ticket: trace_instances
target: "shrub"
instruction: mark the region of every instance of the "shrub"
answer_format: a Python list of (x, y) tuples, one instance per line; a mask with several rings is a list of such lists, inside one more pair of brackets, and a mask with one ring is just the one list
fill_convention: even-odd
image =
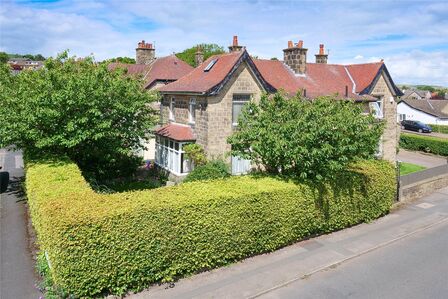
[(195, 166), (198, 166), (203, 165), (207, 163), (207, 158), (204, 150), (202, 146), (198, 144), (194, 143), (183, 146), (183, 149), (187, 157), (187, 158), (191, 160)]
[(220, 160), (215, 160), (207, 163), (207, 164), (196, 167), (186, 178), (183, 182), (190, 182), (194, 181), (207, 180), (225, 178), (230, 176), (228, 166), (224, 161)]
[(299, 96), (292, 99), (282, 94), (278, 93), (273, 96), (263, 95), (259, 103), (251, 102), (245, 105), (238, 120), (238, 128), (228, 140), (232, 147), (232, 155), (251, 160), (270, 173), (294, 176), (304, 179), (320, 180), (332, 177), (356, 160), (373, 158), (377, 150), (380, 136), (382, 135), (383, 125), (371, 115), (362, 115), (362, 104), (339, 99), (335, 96), (321, 97), (311, 101)]
[(402, 133), (400, 137), (400, 144), (399, 142), (400, 147), (406, 149), (411, 150), (422, 151), (439, 155), (448, 156), (448, 139), (439, 138), (435, 137), (425, 136), (414, 134), (410, 134)]
[(431, 124), (430, 126), (433, 130), (435, 132), (441, 133), (448, 134), (448, 125), (435, 125)]
[(352, 166), (351, 171), (341, 173), (337, 182), (315, 186), (286, 181), (273, 177), (244, 176), (205, 182), (196, 182), (151, 190), (109, 194), (94, 193), (75, 164), (67, 160), (47, 162), (27, 162), (26, 186), (33, 224), (36, 229), (40, 248), (48, 254), (52, 280), (57, 286), (79, 297), (104, 295), (108, 292), (121, 294), (128, 289), (139, 290), (154, 282), (169, 281), (181, 276), (231, 263), (253, 255), (271, 251), (306, 237), (332, 231), (374, 219), (388, 212), (393, 201), (396, 190), (393, 167), (385, 161), (368, 161)]

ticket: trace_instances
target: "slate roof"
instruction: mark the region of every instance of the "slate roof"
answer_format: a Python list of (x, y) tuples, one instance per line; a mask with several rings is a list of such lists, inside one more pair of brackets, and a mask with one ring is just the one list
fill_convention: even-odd
[(410, 89), (405, 91), (403, 97), (402, 95), (402, 99), (404, 99), (409, 97), (414, 93), (415, 93), (422, 98), (425, 99), (428, 92), (428, 91), (416, 89)]
[(178, 58), (174, 54), (169, 56), (158, 58), (148, 65), (140, 64), (111, 63), (108, 68), (112, 70), (119, 67), (127, 69), (127, 73), (130, 75), (142, 75), (145, 81), (144, 88), (149, 88), (157, 81), (165, 81), (169, 82), (174, 81), (184, 76), (193, 70), (193, 67)]
[(448, 100), (437, 100), (415, 99), (403, 99), (399, 102), (403, 102), (405, 103), (409, 106), (417, 110), (421, 111), (439, 118), (448, 118)]
[(154, 133), (157, 135), (170, 138), (171, 139), (179, 141), (192, 141), (196, 140), (196, 138), (190, 126), (173, 123), (168, 123), (170, 124), (165, 125), (160, 128), (155, 130)]

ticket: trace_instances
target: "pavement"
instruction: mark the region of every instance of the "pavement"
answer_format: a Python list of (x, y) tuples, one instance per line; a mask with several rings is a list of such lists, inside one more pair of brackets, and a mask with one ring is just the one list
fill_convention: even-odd
[(30, 244), (28, 236), (27, 225), (26, 204), (23, 198), (20, 187), (24, 173), (22, 156), (20, 152), (8, 152), (4, 149), (0, 149), (0, 163), (3, 167), (2, 171), (6, 171), (10, 172), (11, 185), (6, 193), (0, 194), (0, 299), (29, 299), (40, 298), (42, 295), (35, 285), (37, 280), (34, 266), (35, 264), (31, 255)]
[(418, 135), (427, 136), (443, 138), (448, 139), (448, 134), (440, 133), (436, 132), (426, 133), (420, 133), (415, 131), (407, 130), (402, 129), (401, 131), (404, 133), (416, 134)]
[(181, 280), (172, 285), (157, 285), (137, 294), (127, 295), (131, 298), (323, 298), (446, 298), (448, 282), (446, 275), (448, 271), (448, 260), (446, 256), (446, 249), (448, 245), (448, 186), (419, 200), (396, 209), (388, 215), (370, 223), (356, 226), (330, 234), (297, 243), (271, 253), (252, 257), (235, 264), (196, 275)]
[(437, 167), (438, 166), (443, 165), (448, 163), (447, 157), (445, 157), (429, 154), (418, 152), (412, 151), (408, 151), (400, 148), (397, 158), (400, 161), (404, 162), (411, 163), (423, 166), (427, 168)]

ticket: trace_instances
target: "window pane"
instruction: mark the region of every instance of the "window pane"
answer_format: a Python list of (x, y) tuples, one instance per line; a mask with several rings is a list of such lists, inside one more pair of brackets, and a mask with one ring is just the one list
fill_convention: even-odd
[(175, 142), (175, 150), (178, 151), (179, 149), (179, 143)]
[(170, 141), (169, 147), (172, 148), (174, 148), (174, 142), (172, 141)]
[(233, 103), (232, 116), (232, 123), (235, 124), (238, 122), (238, 118), (241, 113), (244, 103)]

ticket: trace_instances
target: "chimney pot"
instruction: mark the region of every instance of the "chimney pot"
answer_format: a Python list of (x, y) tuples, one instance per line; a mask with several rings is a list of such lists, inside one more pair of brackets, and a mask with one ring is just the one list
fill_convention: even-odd
[(316, 63), (326, 64), (328, 59), (328, 54), (325, 54), (324, 45), (325, 44), (320, 44), (319, 47), (319, 53), (317, 54), (315, 54), (316, 59)]
[(293, 44), (293, 41), (288, 41), (288, 48), (283, 50), (284, 54), (284, 63), (288, 66), (297, 74), (302, 75), (306, 74), (307, 49), (303, 47), (303, 41), (299, 40), (298, 44)]
[(238, 36), (233, 36), (233, 46), (238, 46)]
[(150, 64), (155, 58), (155, 50), (152, 43), (146, 43), (145, 40), (140, 41), (142, 42), (138, 42), (138, 46), (136, 50), (136, 64)]
[(238, 36), (234, 35), (236, 36), (233, 36), (233, 41), (231, 46), (229, 46), (229, 52), (239, 52), (243, 50), (243, 46), (240, 46), (238, 43)]

